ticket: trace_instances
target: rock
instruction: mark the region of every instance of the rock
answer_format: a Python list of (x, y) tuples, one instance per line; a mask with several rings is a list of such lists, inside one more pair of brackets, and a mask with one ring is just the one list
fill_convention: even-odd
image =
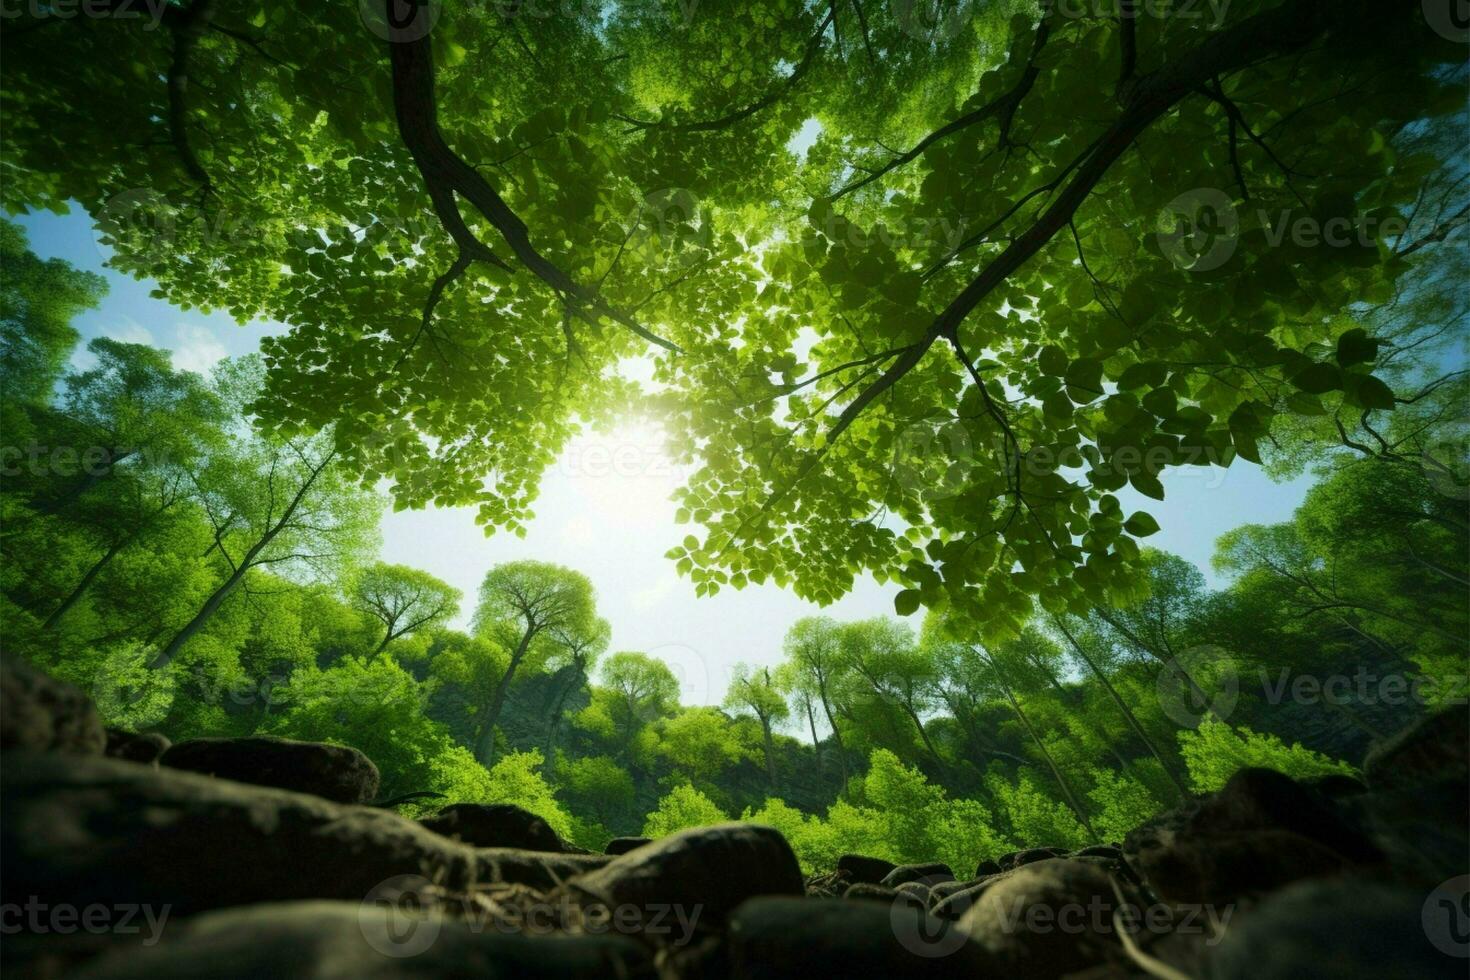
[(75, 686), (51, 677), (19, 657), (8, 655), (0, 659), (0, 750), (8, 751), (17, 749), (97, 755), (104, 751), (107, 741), (101, 718), (90, 698)]
[(156, 763), (161, 756), (173, 743), (165, 736), (158, 733), (149, 733), (137, 734), (114, 728), (107, 728), (106, 733), (107, 742), (105, 752), (108, 757), (145, 764)]
[(1056, 847), (1036, 847), (1013, 852), (1002, 856), (997, 861), (1000, 870), (1012, 870), (1023, 865), (1050, 858), (1067, 856), (1068, 852), (1064, 849)]
[(1133, 865), (1156, 894), (1167, 902), (1222, 906), (1253, 896), (1263, 895), (1300, 879), (1340, 874), (1351, 866), (1341, 855), (1319, 843), (1288, 831), (1270, 830), (1181, 838), (1171, 845), (1145, 849), (1136, 856)]
[(1121, 860), (1123, 856), (1121, 849), (1113, 845), (1100, 844), (1086, 847), (1073, 852), (1070, 856), (1074, 858), (1091, 857), (1099, 857), (1114, 860)]
[(1431, 920), (1422, 891), (1363, 881), (1307, 882), (1289, 886), (1240, 914), (1211, 953), (1210, 975), (1218, 980), (1311, 980), (1315, 978), (1353, 980), (1465, 980), (1465, 941), (1462, 934), (1458, 939), (1459, 959), (1433, 942), (1456, 942), (1450, 919)]
[(1356, 863), (1378, 862), (1384, 856), (1363, 831), (1348, 822), (1341, 811), (1326, 797), (1278, 772), (1257, 767), (1237, 771), (1219, 791), (1203, 800), (1188, 822), (1185, 834), (1189, 836), (1210, 835), (1261, 830), (1286, 830), (1319, 842)]
[(1442, 781), (1463, 782), (1470, 781), (1470, 709), (1462, 704), (1451, 706), (1422, 720), (1370, 749), (1362, 768), (1367, 784), (1374, 789), (1407, 788), (1427, 783)]
[(783, 836), (773, 828), (756, 824), (728, 823), (684, 830), (617, 857), (603, 867), (569, 881), (562, 890), (593, 919), (606, 914), (625, 914), (649, 919), (670, 913), (696, 917), (701, 928), (718, 928), (741, 901), (761, 895), (804, 895), (804, 885), (798, 862)]
[(897, 866), (893, 863), (882, 859), (853, 854), (843, 854), (837, 861), (836, 870), (846, 872), (851, 882), (860, 883), (878, 884)]
[(80, 980), (186, 980), (206, 976), (220, 980), (252, 980), (259, 977), (309, 977), (324, 980), (394, 980), (398, 978), (480, 978), (484, 980), (518, 980), (534, 978), (653, 978), (655, 974), (649, 951), (634, 940), (618, 935), (529, 935), (512, 933), (436, 915), (416, 919), (387, 907), (348, 902), (301, 902), (266, 904), (209, 913), (167, 930), (163, 941), (153, 946), (121, 949), (102, 957), (75, 975)]
[(432, 816), (421, 818), (419, 822), (431, 831), (476, 847), (495, 847), (564, 853), (566, 849), (560, 838), (544, 819), (520, 807), (510, 804), (483, 804), (461, 803), (445, 807)]
[(953, 921), (960, 919), (969, 909), (986, 889), (996, 881), (1008, 876), (1013, 872), (1004, 872), (963, 883), (953, 883), (960, 886), (937, 896), (931, 892), (931, 913), (942, 919)]
[(812, 980), (819, 977), (881, 977), (887, 980), (938, 980), (998, 976), (990, 957), (951, 925), (930, 917), (922, 908), (905, 905), (758, 897), (742, 905), (729, 922), (729, 976), (734, 980)]
[(605, 854), (614, 856), (621, 855), (650, 843), (652, 839), (644, 837), (617, 837), (609, 841), (604, 850)]
[(1338, 773), (1334, 773), (1306, 780), (1304, 784), (1316, 792), (1329, 799), (1337, 800), (1356, 796), (1367, 791), (1366, 785), (1353, 777)]
[(956, 926), (1006, 967), (1000, 974), (1028, 977), (1056, 977), (1098, 965), (1120, 948), (1111, 917), (1118, 904), (1108, 873), (1095, 865), (1057, 857), (1027, 863), (986, 885)]
[(894, 889), (905, 882), (922, 881), (926, 884), (955, 880), (955, 876), (949, 866), (941, 862), (903, 865), (895, 867), (879, 883)]
[(350, 747), (264, 736), (250, 736), (238, 738), (203, 738), (174, 743), (160, 758), (160, 763), (170, 768), (211, 775), (228, 780), (316, 795), (338, 803), (360, 804), (372, 801), (379, 790), (379, 774), (375, 765), (362, 753)]
[(83, 907), (93, 903), (169, 905), (177, 917), (225, 906), (277, 900), (325, 898), (359, 901), (385, 879), (408, 873), (420, 874), (453, 891), (468, 890), (476, 881), (481, 862), (473, 849), (445, 839), (394, 813), (370, 808), (340, 806), (313, 796), (260, 788), (174, 770), (90, 756), (10, 752), (0, 767), (0, 853), (5, 901), (37, 900)]
[(975, 875), (976, 878), (981, 878), (988, 875), (1000, 873), (1003, 870), (998, 861), (990, 859), (983, 859), (978, 863)]

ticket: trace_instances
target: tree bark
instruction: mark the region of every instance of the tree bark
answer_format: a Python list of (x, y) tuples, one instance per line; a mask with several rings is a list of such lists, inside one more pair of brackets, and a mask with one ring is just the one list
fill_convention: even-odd
[(537, 631), (534, 625), (526, 630), (512, 655), (505, 673), (497, 685), (493, 698), (482, 715), (480, 723), (480, 733), (477, 741), (476, 754), (482, 765), (489, 769), (493, 764), (495, 753), (495, 726), (502, 711), (511, 682), (516, 671)]
[(62, 602), (44, 621), (40, 629), (44, 631), (53, 629), (82, 596), (100, 573), (111, 561), (132, 539), (131, 535), (109, 547), (87, 571)]
[(994, 659), (987, 657), (1001, 687), (1014, 712), (1027, 730), (1034, 744), (1045, 760), (1071, 809), (1088, 832), (1096, 840), (1097, 834), (1073, 790), (1021, 707), (1003, 673)]
[(1153, 741), (1149, 738), (1136, 717), (1121, 696), (1098, 666), (1086, 653), (1072, 634), (1060, 620), (1054, 617), (1054, 621), (1073, 649), (1108, 693), (1139, 739), (1158, 763), (1175, 788), (1181, 800), (1188, 797), (1188, 790), (1183, 782), (1166, 761)]

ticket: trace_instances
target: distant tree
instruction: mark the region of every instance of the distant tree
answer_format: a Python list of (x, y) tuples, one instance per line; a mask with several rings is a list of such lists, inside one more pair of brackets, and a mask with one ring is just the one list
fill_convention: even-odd
[(548, 663), (567, 675), (558, 688), (548, 714), (546, 753), (548, 771), (554, 771), (556, 740), (563, 717), (567, 700), (573, 691), (586, 684), (598, 659), (606, 651), (611, 635), (610, 626), (605, 619), (597, 618), (588, 628), (556, 628), (550, 632), (556, 646)]
[(748, 758), (730, 718), (717, 708), (698, 706), (683, 709), (660, 725), (659, 753), (671, 762), (677, 771), (700, 783), (714, 780), (727, 768)]
[(530, 655), (546, 653), (556, 634), (564, 636), (597, 629), (594, 594), (590, 581), (582, 574), (555, 564), (527, 560), (503, 564), (490, 569), (482, 583), (474, 621), (475, 631), (498, 642), (509, 654), (508, 662), (478, 722), (479, 733), (476, 753), (488, 768), (495, 755), (495, 730), (514, 676)]
[(769, 667), (752, 667), (744, 663), (738, 663), (734, 666), (724, 705), (729, 709), (751, 712), (759, 722), (762, 732), (767, 783), (773, 791), (776, 786), (775, 753), (773, 727), (789, 716), (789, 707), (779, 686), (773, 679)]
[(784, 643), (785, 656), (796, 676), (795, 683), (802, 688), (810, 690), (821, 707), (835, 746), (840, 766), (841, 784), (845, 789), (849, 776), (849, 765), (841, 731), (837, 721), (836, 704), (837, 693), (843, 684), (846, 667), (841, 655), (838, 623), (827, 617), (809, 617), (798, 620), (788, 631)]
[[(80, 335), (71, 322), (79, 313), (96, 307), (108, 289), (101, 276), (77, 269), (62, 259), (43, 260), (31, 250), (23, 227), (0, 217), (0, 266), (5, 272), (0, 278), (0, 387), (6, 401), (31, 405), (46, 405), (51, 401), (56, 384)], [(6, 418), (7, 440), (14, 445), (16, 419)]]
[(631, 756), (635, 742), (643, 727), (658, 717), (674, 713), (678, 705), (679, 683), (666, 664), (657, 659), (638, 652), (620, 652), (604, 659), (599, 674), (604, 689), (597, 692), (626, 762)]
[(259, 389), (262, 368), (258, 357), (223, 363), (216, 371), (216, 389), (241, 420), (223, 445), (213, 449), (191, 475), (199, 502), (213, 530), (213, 541), (205, 556), (218, 556), (224, 575), (190, 620), (166, 644), (152, 662), (154, 669), (168, 665), (215, 615), (225, 601), (246, 582), (251, 571), (268, 567), (275, 576), (330, 578), (357, 562), (376, 545), (381, 501), (333, 463), (337, 456), (330, 431), (303, 436), (280, 436), (258, 433), (249, 424), (246, 405)]
[(358, 572), (352, 579), (351, 599), (354, 606), (378, 620), (383, 626), (383, 635), (372, 655), (379, 653), (395, 640), (420, 630), (440, 624), (457, 614), (462, 593), (448, 584), (424, 571), (407, 566), (375, 562)]

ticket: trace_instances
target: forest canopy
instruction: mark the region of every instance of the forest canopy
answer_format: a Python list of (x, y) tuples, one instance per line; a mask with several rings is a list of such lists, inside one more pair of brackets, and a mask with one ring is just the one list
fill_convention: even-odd
[[(1462, 158), (1447, 149), (1463, 122), (1463, 52), (1416, 4), (1235, 2), (1214, 19), (1192, 5), (1107, 9), (1074, 4), (676, 3), (530, 5), (410, 3), (221, 5), (197, 0), (161, 6), (159, 20), (113, 15), (64, 22), (42, 16), (8, 29), (4, 206), (13, 211), (81, 205), (101, 224), (118, 268), (153, 278), (171, 303), (281, 320), (291, 331), (265, 343), (266, 385), (253, 407), (266, 430), (292, 439), (331, 425), (334, 451), (362, 479), (390, 478), (395, 506), (476, 504), (487, 527), (523, 529), (541, 473), (579, 427), (627, 409), (659, 412), (679, 458), (698, 466), (679, 499), (696, 533), (670, 555), (700, 594), (772, 579), (820, 602), (840, 597), (863, 572), (899, 583), (898, 612), (951, 605), (996, 637), (1017, 632), (1034, 597), (1056, 614), (1135, 588), (1151, 515), (1120, 504), (1123, 487), (1159, 499), (1169, 468), (1264, 461), (1298, 429), (1362, 453), (1452, 465), (1426, 441), (1464, 385), (1433, 370), (1432, 334), (1462, 310), (1443, 279), (1444, 241), (1464, 220)], [(1432, 369), (1394, 373), (1412, 355)]]
[[(262, 2), (94, 0), (86, 17), (38, 6), (4, 22), (0, 206), (11, 216), (81, 209), (99, 231), (111, 269), (145, 280), (167, 304), (285, 325), (253, 354), (192, 373), (155, 347), (81, 334), (73, 321), (103, 300), (102, 278), (34, 251), (21, 226), (0, 219), (0, 419), (5, 430), (3, 612), (6, 647), (90, 691), (110, 725), (172, 737), (263, 734), (354, 745), (382, 769), (382, 796), (519, 802), (580, 846), (739, 817), (777, 826), (810, 872), (848, 852), (969, 865), (1039, 841), (1071, 846), (1116, 839), (1167, 803), (1218, 788), (1242, 766), (1270, 766), (1302, 779), (1351, 774), (1370, 740), (1466, 693), (1467, 478), (1465, 49), (1446, 1), (1236, 0), (1230, 4), (675, 0), (618, 3)], [(487, 566), (474, 593), (379, 554), (383, 508), (472, 506), (486, 533), (526, 534), (543, 474), (578, 433), (633, 416), (657, 419), (690, 479), (676, 493), (681, 541), (666, 557), (698, 598), (770, 582), (827, 605), (869, 576), (892, 589), (894, 616), (792, 622), (782, 650), (750, 650), (718, 704), (684, 704), (671, 666), (647, 651), (620, 649), (585, 573), (535, 559)], [(1148, 509), (1177, 470), (1236, 466), (1318, 480), (1289, 521), (1240, 525), (1217, 542), (1216, 579), (1146, 540), (1166, 529)], [(1384, 696), (1383, 679), (1412, 680), (1412, 694)], [(1319, 678), (1368, 678), (1324, 695)]]

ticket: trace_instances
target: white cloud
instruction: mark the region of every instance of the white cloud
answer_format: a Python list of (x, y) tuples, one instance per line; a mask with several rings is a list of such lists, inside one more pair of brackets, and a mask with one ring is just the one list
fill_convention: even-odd
[(207, 375), (217, 362), (228, 355), (228, 351), (209, 328), (195, 324), (181, 323), (175, 329), (176, 342), (173, 348), (172, 359), (175, 368)]

